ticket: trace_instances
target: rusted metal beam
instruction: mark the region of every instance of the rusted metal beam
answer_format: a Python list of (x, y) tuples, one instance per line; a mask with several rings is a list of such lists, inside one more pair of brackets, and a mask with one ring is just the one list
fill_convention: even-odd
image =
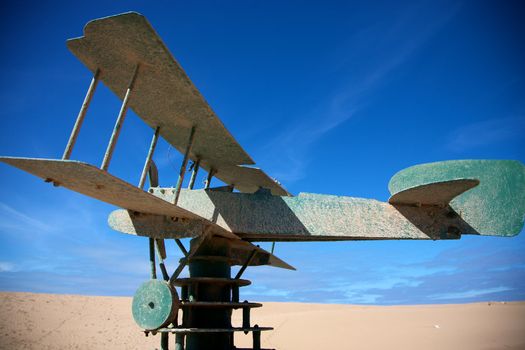
[(199, 170), (200, 164), (200, 158), (197, 158), (197, 159), (193, 164), (192, 174), (191, 175), (188, 187), (190, 190), (194, 188), (194, 184)]
[(215, 169), (211, 168), (207, 176), (204, 189), (209, 189), (209, 188), (211, 184), (212, 179), (216, 171)]
[[(250, 307), (246, 306), (242, 308), (242, 316), (243, 314), (242, 321), (242, 328), (247, 329), (251, 328), (250, 327)], [(243, 334), (247, 334), (249, 330), (245, 330)], [(247, 303), (249, 302), (245, 301), (246, 304), (249, 304)]]
[(184, 348), (185, 334), (181, 333), (177, 333), (176, 335), (175, 342), (175, 350), (184, 350)]
[(190, 258), (194, 255), (199, 248), (207, 239), (210, 235), (211, 233), (209, 229), (205, 229), (201, 236), (194, 238), (194, 244), (191, 248), (190, 251), (186, 257), (186, 258), (182, 259), (182, 260), (177, 268), (172, 275), (169, 280), (171, 285), (175, 280), (176, 280), (188, 262)]
[(130, 81), (124, 98), (111, 137), (107, 147), (101, 167), (101, 169), (106, 171), (108, 169), (114, 150), (114, 148), (118, 139), (121, 129), (123, 123), (125, 118), (134, 84), (139, 70), (140, 64), (136, 64), (132, 77)]
[(154, 238), (149, 238), (149, 254), (151, 273), (151, 277), (152, 279), (156, 279), (157, 278), (156, 271), (155, 250), (155, 242)]
[(162, 252), (160, 246), (159, 248), (159, 243), (156, 239), (155, 241), (155, 246), (157, 254), (159, 260), (159, 264), (163, 278), (166, 282), (170, 278), (165, 266)]
[(81, 127), (93, 96), (97, 85), (99, 80), (100, 73), (100, 69), (97, 68), (88, 89), (75, 123), (69, 139), (62, 157), (62, 159), (69, 159), (71, 155), (73, 148), (75, 144)]
[(181, 239), (175, 239), (175, 241), (178, 246), (185, 257), (189, 256), (188, 255), (188, 252), (180, 240)]
[(254, 249), (249, 256), (238, 272), (235, 277), (235, 279), (240, 279), (240, 278), (246, 269), (250, 264), (255, 256), (258, 250)]
[(140, 178), (138, 187), (142, 189), (144, 185), (146, 178), (151, 162), (157, 143), (159, 135), (160, 127), (157, 127), (152, 138), (150, 146)]
[(187, 164), (193, 143), (195, 134), (195, 127), (192, 127), (190, 133), (190, 134), (182, 163), (180, 168), (178, 180), (175, 189), (175, 194), (173, 202), (173, 204), (177, 204), (177, 203), (184, 178), (186, 170)]
[(253, 338), (253, 350), (261, 350), (261, 331), (260, 327), (256, 324), (254, 327), (253, 334), (252, 332)]
[(169, 350), (169, 333), (161, 333), (161, 350)]

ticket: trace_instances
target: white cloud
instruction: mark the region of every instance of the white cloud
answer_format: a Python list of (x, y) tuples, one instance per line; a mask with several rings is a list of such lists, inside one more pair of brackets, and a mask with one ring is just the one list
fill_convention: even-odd
[(447, 148), (456, 151), (461, 151), (489, 145), (493, 145), (501, 142), (514, 140), (522, 137), (525, 133), (525, 117), (520, 116), (518, 117), (512, 117), (502, 118), (480, 121), (460, 127), (452, 131), (448, 137)]
[(502, 286), (498, 287), (484, 289), (479, 289), (469, 290), (461, 292), (441, 293), (432, 295), (428, 295), (429, 299), (438, 300), (444, 300), (465, 299), (472, 298), (494, 293), (508, 291), (512, 290), (512, 288)]
[[(408, 62), (417, 51), (452, 18), (458, 13), (461, 6), (457, 5), (444, 12), (444, 15), (438, 17), (430, 10), (425, 13), (421, 6), (413, 6), (406, 9), (404, 14), (387, 23), (372, 24), (348, 40), (346, 44), (334, 53), (334, 61), (326, 64), (336, 68), (336, 73), (342, 76), (340, 85), (327, 101), (321, 101), (316, 109), (307, 115), (302, 115), (300, 119), (291, 120), (291, 125), (270, 141), (264, 149), (267, 157), (268, 169), (280, 181), (285, 184), (294, 182), (303, 178), (309, 161), (308, 156), (310, 147), (331, 131), (350, 119), (366, 105), (374, 90), (387, 82), (393, 72)], [(277, 153), (282, 161), (275, 165), (275, 157)], [(345, 57), (342, 61), (339, 57)], [(355, 67), (355, 62), (359, 62)]]
[(15, 265), (9, 262), (1, 261), (0, 262), (0, 272), (12, 272), (16, 271), (16, 269)]
[(34, 233), (37, 233), (42, 231), (47, 232), (51, 231), (53, 228), (49, 225), (30, 216), (25, 213), (15, 209), (8, 205), (0, 201), (0, 229), (5, 230), (30, 231)]

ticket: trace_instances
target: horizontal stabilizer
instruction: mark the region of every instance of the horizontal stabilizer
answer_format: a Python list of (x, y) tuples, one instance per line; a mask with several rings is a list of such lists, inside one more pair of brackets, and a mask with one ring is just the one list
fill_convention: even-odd
[[(472, 232), (462, 232), (484, 235), (507, 236), (514, 236), (521, 232), (524, 224), (525, 212), (525, 167), (520, 161), (506, 160), (456, 160), (417, 165), (403, 170), (394, 175), (389, 183), (389, 189), (395, 200), (399, 203), (399, 198), (407, 199), (416, 198), (427, 198), (431, 196), (430, 188), (434, 196), (442, 202), (451, 197), (450, 206), (471, 228)], [(479, 185), (466, 192), (468, 186), (467, 179), (479, 179)]]
[(392, 195), (389, 200), (390, 204), (413, 205), (419, 206), (424, 205), (445, 206), (449, 204), (452, 199), (479, 184), (479, 180), (475, 179), (456, 179), (458, 180), (453, 180), (420, 185), (406, 189)]
[(199, 216), (144, 191), (92, 165), (78, 161), (45, 159), (5, 157), (0, 157), (1, 161), (37, 176), (47, 181), (113, 205), (134, 211), (164, 215), (171, 217), (176, 217), (192, 219), (200, 219)]
[(265, 265), (287, 269), (292, 270), (296, 270), (295, 268), (273, 254), (248, 241), (236, 239), (237, 240), (230, 240), (230, 246), (229, 244), (231, 263), (234, 265), (242, 265), (249, 261), (250, 256), (255, 249), (255, 253), (248, 266), (256, 266)]

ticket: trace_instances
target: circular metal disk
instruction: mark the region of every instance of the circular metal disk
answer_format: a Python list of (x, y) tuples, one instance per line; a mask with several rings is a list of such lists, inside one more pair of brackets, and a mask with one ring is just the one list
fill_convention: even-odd
[(154, 330), (166, 326), (175, 320), (177, 316), (179, 305), (179, 300), (176, 290), (169, 285), (166, 281), (160, 280), (151, 280), (142, 284), (134, 295), (132, 305), (132, 312), (135, 322), (142, 328), (146, 330)]

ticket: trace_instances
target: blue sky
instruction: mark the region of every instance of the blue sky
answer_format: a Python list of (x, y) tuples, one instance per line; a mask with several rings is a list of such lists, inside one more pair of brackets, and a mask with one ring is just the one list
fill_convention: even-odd
[[(274, 1), (198, 2), (83, 2), (2, 2), (0, 14), (0, 62), (3, 69), (0, 83), (1, 155), (60, 158), (91, 77), (87, 69), (66, 49), (65, 39), (80, 36), (85, 23), (91, 19), (133, 10), (146, 16), (226, 126), (260, 166), (293, 193), (313, 192), (388, 200), (387, 182), (395, 172), (414, 164), (450, 159), (525, 159), (525, 29), (523, 1), (480, 1), (288, 2)], [(525, 299), (525, 234), (511, 239), (464, 236), (460, 241), (394, 241), (309, 243), (277, 243), (276, 254), (298, 268), (298, 272), (261, 267), (248, 269), (244, 275), (255, 283), (242, 291), (242, 297), (253, 300), (379, 304), (446, 303)], [(112, 231), (105, 222), (113, 207), (61, 188), (53, 187), (32, 176), (0, 164), (0, 290), (105, 295), (132, 295), (139, 284), (149, 278), (147, 240)], [(121, 101), (100, 84), (71, 158), (100, 165)], [(135, 114), (129, 113), (109, 171), (132, 183), (137, 183), (152, 133)], [(160, 141), (155, 157), (162, 186), (174, 186), (181, 156)], [(170, 271), (180, 256), (173, 242), (168, 242)]]

